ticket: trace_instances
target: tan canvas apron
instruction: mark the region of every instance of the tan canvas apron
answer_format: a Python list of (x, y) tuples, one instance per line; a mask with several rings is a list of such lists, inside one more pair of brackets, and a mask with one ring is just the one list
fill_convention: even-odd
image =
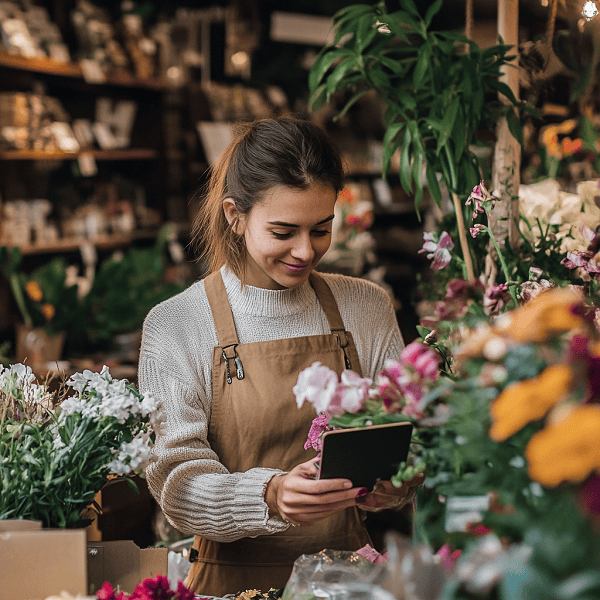
[[(300, 372), (317, 360), (339, 373), (347, 367), (361, 373), (358, 357), (352, 337), (344, 328), (335, 299), (326, 283), (316, 274), (311, 275), (311, 283), (326, 314), (331, 330), (328, 334), (244, 344), (239, 344), (227, 294), (219, 271), (206, 277), (205, 284), (217, 331), (220, 346), (215, 347), (213, 356), (212, 407), (208, 440), (221, 462), (231, 472), (243, 472), (255, 467), (277, 468), (286, 471), (314, 457), (316, 453), (303, 449), (312, 420), (316, 415), (313, 407), (307, 404), (298, 410), (292, 390)], [(302, 554), (312, 554), (327, 548), (342, 550), (355, 550), (371, 542), (357, 509), (353, 507), (309, 526), (291, 527), (280, 533), (243, 539), (229, 543), (221, 543), (196, 536), (193, 548), (199, 552), (185, 583), (199, 594), (221, 596), (250, 589), (266, 590), (284, 587), (290, 575), (294, 561)]]

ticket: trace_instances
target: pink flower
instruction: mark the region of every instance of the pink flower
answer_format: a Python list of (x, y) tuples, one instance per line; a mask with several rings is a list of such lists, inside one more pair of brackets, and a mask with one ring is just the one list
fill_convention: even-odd
[(483, 306), (485, 314), (488, 315), (499, 313), (510, 297), (507, 284), (503, 283), (504, 284), (492, 285), (483, 298)]
[(465, 203), (466, 206), (473, 204), (474, 208), (472, 219), (475, 219), (479, 214), (484, 213), (483, 203), (486, 202), (491, 201), (492, 209), (497, 198), (487, 190), (482, 179), (479, 184), (473, 188), (472, 192)]
[(300, 409), (306, 400), (314, 406), (315, 410), (319, 413), (326, 412), (335, 393), (338, 383), (338, 377), (336, 372), (317, 361), (309, 367), (305, 369), (299, 374), (297, 382), (293, 389), (297, 404)]
[(481, 224), (475, 224), (474, 226), (470, 228), (470, 233), (473, 238), (477, 238), (477, 237), (481, 231), (485, 230), (485, 226)]
[(356, 551), (356, 553), (364, 558), (369, 561), (376, 564), (379, 563), (383, 563), (387, 562), (389, 557), (388, 551), (383, 554), (380, 553), (368, 544)]
[(442, 566), (445, 572), (448, 574), (452, 572), (454, 568), (456, 562), (462, 554), (462, 550), (453, 550), (449, 544), (444, 544), (438, 551), (436, 554), (440, 557)]
[(329, 414), (323, 413), (313, 419), (307, 440), (304, 445), (304, 449), (307, 450), (312, 448), (319, 453), (322, 449), (322, 434), (326, 431), (334, 430), (334, 428), (328, 426)]
[(449, 234), (445, 231), (443, 231), (440, 236), (439, 241), (436, 241), (434, 232), (426, 232), (423, 234), (425, 242), (419, 253), (428, 252), (427, 257), (429, 260), (433, 259), (431, 266), (432, 269), (437, 270), (441, 270), (450, 262), (452, 257), (450, 251), (455, 247)]
[(600, 515), (600, 475), (594, 474), (587, 479), (581, 486), (579, 490), (578, 497), (586, 513), (593, 515)]
[(437, 379), (439, 372), (439, 368), (440, 358), (438, 353), (429, 346), (419, 341), (414, 341), (404, 348), (401, 354), (401, 360), (412, 366), (417, 372), (422, 379), (429, 379), (433, 381)]
[(408, 362), (387, 360), (384, 369), (377, 375), (378, 390), (387, 413), (403, 413), (418, 418), (422, 418), (423, 414), (418, 407), (424, 393), (418, 372), (413, 368), (409, 367)]
[(353, 371), (349, 370), (344, 370), (341, 375), (341, 382), (337, 385), (336, 390), (329, 404), (327, 411), (335, 416), (347, 412), (354, 413), (360, 411), (365, 401), (369, 396), (369, 390), (372, 380), (367, 378), (363, 378)]

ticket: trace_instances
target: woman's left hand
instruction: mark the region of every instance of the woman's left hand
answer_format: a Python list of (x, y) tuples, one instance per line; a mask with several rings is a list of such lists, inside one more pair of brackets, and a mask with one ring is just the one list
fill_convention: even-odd
[(393, 485), (391, 481), (377, 481), (372, 491), (366, 495), (356, 500), (358, 507), (368, 511), (376, 512), (386, 509), (392, 509), (399, 510), (407, 504), (412, 501), (418, 488), (422, 486), (425, 478), (424, 473), (418, 473), (411, 479), (404, 482), (402, 486), (398, 488)]

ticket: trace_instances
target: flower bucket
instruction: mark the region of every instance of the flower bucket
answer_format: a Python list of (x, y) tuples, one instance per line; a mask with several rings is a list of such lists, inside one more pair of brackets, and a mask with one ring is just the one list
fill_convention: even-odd
[(66, 332), (60, 332), (54, 335), (48, 335), (43, 328), (34, 328), (21, 323), (16, 325), (16, 362), (21, 362), (32, 365), (58, 361), (62, 358), (62, 354), (66, 336)]

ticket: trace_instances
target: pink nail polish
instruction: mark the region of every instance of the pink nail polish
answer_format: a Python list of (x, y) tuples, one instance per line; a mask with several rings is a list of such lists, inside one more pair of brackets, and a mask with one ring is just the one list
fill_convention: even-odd
[(369, 492), (370, 491), (366, 488), (360, 488), (356, 494), (356, 497), (362, 497), (368, 494)]

